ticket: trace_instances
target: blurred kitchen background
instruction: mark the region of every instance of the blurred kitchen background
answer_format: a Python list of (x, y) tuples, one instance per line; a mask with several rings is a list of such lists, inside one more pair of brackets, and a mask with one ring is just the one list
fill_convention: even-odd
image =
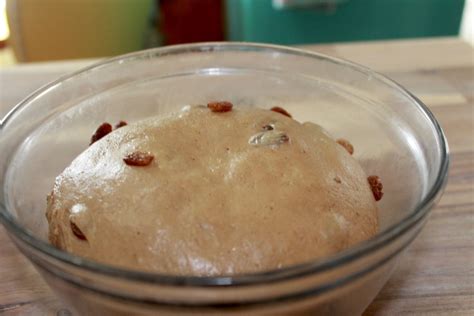
[(173, 44), (208, 41), (245, 41), (284, 44), (304, 44), (429, 37), (460, 36), (473, 43), (474, 0), (0, 0), (0, 67), (17, 63), (112, 56), (147, 48)]

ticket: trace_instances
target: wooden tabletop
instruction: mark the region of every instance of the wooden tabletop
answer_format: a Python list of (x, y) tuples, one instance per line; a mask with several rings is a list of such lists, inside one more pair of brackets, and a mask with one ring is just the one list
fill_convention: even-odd
[[(474, 51), (472, 46), (455, 38), (432, 39), (307, 46), (312, 50), (348, 59), (370, 67), (391, 77), (409, 89), (430, 107), (446, 133), (451, 151), (451, 167), (448, 184), (443, 197), (434, 210), (426, 227), (406, 253), (398, 269), (363, 315), (474, 315), (474, 112)], [(51, 292), (27, 260), (21, 255), (8, 238), (4, 229), (0, 226), (0, 315), (52, 315), (63, 314), (64, 308)], [(33, 90), (62, 74), (78, 69), (92, 61), (77, 61), (34, 64), (0, 69), (0, 117), (17, 102)]]

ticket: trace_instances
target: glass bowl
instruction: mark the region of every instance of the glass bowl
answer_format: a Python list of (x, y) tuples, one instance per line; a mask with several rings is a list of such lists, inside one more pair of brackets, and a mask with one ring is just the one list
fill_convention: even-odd
[[(1, 220), (15, 244), (33, 263), (42, 276), (71, 309), (85, 315), (135, 315), (213, 313), (273, 315), (279, 314), (360, 315), (387, 281), (401, 254), (420, 231), (431, 209), (443, 190), (448, 168), (448, 148), (442, 130), (427, 107), (398, 84), (368, 69), (349, 62), (293, 48), (269, 45), (237, 43), (204, 43), (166, 47), (138, 52), (107, 60), (46, 85), (17, 105), (1, 122), (0, 138)], [(180, 109), (183, 105), (205, 103), (210, 100), (230, 100), (235, 106), (246, 105), (263, 107), (284, 106), (298, 121), (312, 121), (323, 126), (334, 136), (348, 138), (355, 147), (354, 157), (360, 161), (367, 174), (377, 174), (383, 179), (385, 196), (379, 203), (380, 233), (373, 238), (331, 257), (278, 270), (237, 276), (203, 277), (163, 275), (123, 269), (87, 260), (59, 250), (48, 243), (45, 214), (46, 196), (51, 190), (56, 176), (80, 153), (87, 147), (91, 134), (101, 122), (132, 121)]]

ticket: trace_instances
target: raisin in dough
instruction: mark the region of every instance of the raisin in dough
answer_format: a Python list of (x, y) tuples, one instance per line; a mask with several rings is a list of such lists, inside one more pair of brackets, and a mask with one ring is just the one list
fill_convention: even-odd
[[(92, 145), (75, 159), (57, 178), (47, 206), (50, 242), (61, 249), (97, 261), (122, 267), (169, 274), (207, 276), (240, 274), (275, 269), (331, 255), (373, 236), (378, 230), (377, 207), (365, 174), (356, 160), (317, 125), (310, 123), (303, 124), (279, 113), (255, 108), (237, 109), (224, 113), (215, 113), (204, 107), (195, 106), (166, 117), (156, 117), (125, 126), (112, 132)], [(122, 158), (137, 151), (153, 154), (154, 158), (148, 166), (129, 166)]]

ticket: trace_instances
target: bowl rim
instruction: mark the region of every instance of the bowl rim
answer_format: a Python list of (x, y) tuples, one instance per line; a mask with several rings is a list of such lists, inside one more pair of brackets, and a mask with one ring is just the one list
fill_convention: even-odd
[(347, 67), (383, 82), (403, 94), (424, 114), (435, 130), (440, 152), (440, 166), (437, 172), (436, 179), (422, 200), (402, 219), (379, 233), (370, 239), (332, 256), (306, 263), (289, 266), (282, 269), (251, 273), (234, 276), (220, 276), (212, 277), (168, 275), (116, 267), (83, 258), (61, 250), (46, 242), (35, 237), (33, 233), (21, 226), (6, 209), (5, 205), (0, 202), (0, 221), (14, 236), (35, 250), (69, 266), (130, 281), (135, 281), (160, 285), (165, 285), (195, 287), (214, 287), (259, 285), (283, 281), (323, 272), (351, 262), (376, 251), (395, 240), (420, 222), (426, 217), (434, 203), (441, 194), (446, 183), (449, 166), (449, 148), (443, 131), (433, 114), (424, 103), (399, 84), (385, 76), (366, 67), (347, 60), (297, 48), (270, 44), (239, 42), (206, 42), (200, 43), (175, 45), (149, 49), (135, 52), (103, 60), (74, 72), (62, 76), (36, 90), (11, 109), (0, 122), (0, 132), (9, 120), (21, 109), (48, 91), (57, 87), (65, 81), (69, 81), (87, 72), (96, 71), (108, 66), (126, 61), (134, 61), (146, 58), (155, 58), (184, 53), (245, 51), (274, 52), (301, 57), (318, 59)]

